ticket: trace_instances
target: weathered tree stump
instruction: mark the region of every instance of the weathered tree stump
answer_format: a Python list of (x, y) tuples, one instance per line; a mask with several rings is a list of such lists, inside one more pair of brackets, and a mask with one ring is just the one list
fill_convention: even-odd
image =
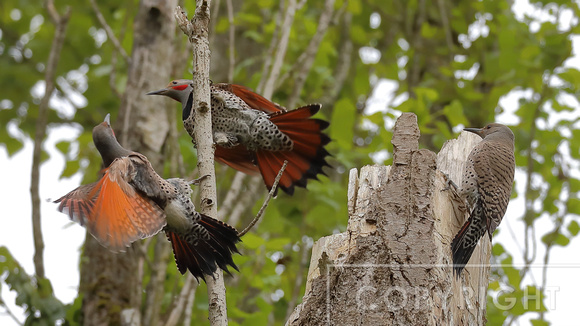
[(446, 185), (442, 171), (460, 185), (463, 166), (469, 152), (480, 140), (476, 135), (462, 133), (457, 140), (448, 141), (438, 155), (426, 149), (418, 149), (419, 133), (416, 115), (405, 112), (395, 123), (392, 141), (394, 147), (393, 166), (364, 166), (358, 175), (356, 168), (350, 171), (348, 194), (349, 221), (346, 232), (321, 238), (314, 245), (303, 302), (294, 310), (286, 325), (481, 325), (485, 323), (486, 297), (489, 273), (490, 244), (487, 236), (483, 238), (460, 278), (454, 277), (452, 269), (450, 243), (468, 216), (455, 216), (448, 191), (442, 191)]

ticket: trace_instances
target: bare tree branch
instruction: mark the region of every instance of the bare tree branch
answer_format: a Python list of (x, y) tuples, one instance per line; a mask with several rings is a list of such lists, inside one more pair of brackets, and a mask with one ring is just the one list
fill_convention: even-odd
[(262, 179), (257, 177), (252, 177), (247, 185), (247, 189), (239, 199), (235, 200), (235, 205), (232, 209), (228, 217), (228, 223), (231, 225), (238, 225), (242, 215), (249, 207), (253, 205), (258, 198), (263, 183)]
[(259, 93), (263, 93), (265, 84), (267, 79), (266, 77), (271, 66), (272, 59), (274, 55), (275, 50), (278, 43), (278, 37), (280, 33), (281, 27), (280, 23), (281, 21), (281, 14), (284, 10), (284, 0), (280, 0), (279, 4), (279, 8), (274, 19), (276, 26), (271, 39), (264, 61), (261, 74), (261, 78), (256, 90)]
[[(210, 177), (202, 179), (199, 187), (201, 200), (200, 207), (201, 213), (213, 217), (217, 217), (217, 196), (214, 163), (214, 154), (215, 148), (213, 142), (210, 102), (210, 81), (209, 77), (210, 59), (210, 53), (208, 37), (209, 31), (211, 0), (197, 1), (196, 11), (190, 23), (180, 7), (176, 7), (176, 18), (181, 29), (188, 37), (193, 46), (193, 82), (196, 86), (193, 90), (193, 103), (196, 125), (194, 137), (197, 145), (198, 165), (199, 173)], [(223, 273), (219, 269), (213, 276), (206, 279), (209, 301), (209, 319), (211, 325), (227, 325), (228, 321)]]
[(314, 35), (310, 41), (306, 49), (297, 60), (297, 71), (293, 79), (295, 81), (293, 89), (288, 101), (287, 106), (290, 110), (294, 108), (304, 86), (307, 77), (311, 69), (319, 47), (325, 35), (332, 17), (333, 13), (335, 0), (326, 0), (325, 3), (324, 10), (320, 16), (317, 29)]
[[(408, 81), (408, 89), (411, 97), (415, 97), (414, 90), (415, 86), (419, 83), (419, 76), (421, 69), (421, 56), (423, 45), (423, 38), (421, 35), (421, 28), (426, 17), (426, 6), (425, 4), (426, 0), (419, 0), (417, 12), (417, 18), (414, 23), (416, 23), (414, 27), (408, 25), (408, 29), (416, 31), (414, 32), (413, 43), (414, 53), (411, 59), (407, 83)], [(411, 31), (409, 31), (408, 35), (412, 35)]]
[(243, 187), (243, 181), (246, 175), (241, 172), (237, 172), (234, 177), (229, 189), (222, 203), (222, 206), (218, 212), (218, 216), (225, 216), (229, 214), (231, 210), (233, 205), (236, 201), (235, 200), (241, 192)]
[(44, 259), (43, 261), (44, 242), (41, 227), (41, 205), (39, 189), (42, 146), (46, 134), (46, 130), (48, 119), (49, 102), (55, 88), (56, 70), (66, 33), (66, 29), (71, 12), (70, 7), (66, 7), (64, 15), (60, 16), (56, 10), (52, 0), (46, 0), (46, 7), (51, 19), (56, 26), (54, 37), (45, 72), (45, 93), (39, 105), (35, 131), (32, 168), (31, 169), (31, 184), (30, 188), (32, 205), (32, 217), (34, 244), (35, 250), (34, 257), (35, 273), (38, 278), (45, 278)]
[(121, 55), (125, 61), (127, 65), (130, 65), (131, 59), (127, 53), (121, 45), (121, 44), (115, 35), (111, 27), (109, 26), (97, 5), (95, 0), (90, 0), (91, 6), (96, 15), (97, 19), (105, 31), (108, 37), (112, 42), (114, 47)]
[(449, 23), (449, 18), (448, 18), (444, 0), (437, 0), (441, 18), (443, 26), (445, 33), (446, 41), (449, 51), (450, 61), (454, 61), (454, 52), (453, 39), (451, 29)]
[(15, 315), (0, 297), (0, 306), (4, 307), (6, 311), (5, 314), (11, 317), (17, 325), (22, 326), (23, 324), (22, 322), (18, 320), (18, 319)]
[(153, 326), (159, 324), (161, 305), (158, 303), (162, 301), (164, 292), (164, 288), (163, 284), (166, 276), (166, 266), (167, 266), (170, 249), (169, 243), (164, 239), (165, 235), (163, 234), (159, 234), (154, 237), (156, 239), (154, 249), (153, 263), (151, 267), (151, 273), (150, 280), (146, 288), (146, 294), (145, 303), (143, 311), (142, 325), (147, 326)]
[(264, 86), (263, 95), (266, 98), (271, 98), (274, 90), (276, 80), (278, 79), (286, 52), (289, 40), (290, 32), (291, 28), (297, 8), (296, 0), (289, 0), (288, 6), (285, 13), (281, 29), (280, 39), (276, 48), (277, 50), (269, 76)]
[(186, 326), (190, 326), (191, 324), (191, 320), (193, 307), (195, 300), (195, 287), (194, 290), (189, 292), (185, 306), (184, 316), (183, 325)]
[(344, 7), (343, 5), (344, 12), (342, 16), (341, 29), (341, 33), (343, 41), (340, 48), (337, 62), (335, 67), (334, 80), (329, 91), (321, 100), (323, 104), (336, 102), (342, 88), (346, 80), (349, 75), (352, 59), (354, 46), (351, 37), (349, 36), (352, 19), (352, 13), (346, 11), (346, 2)]
[(234, 18), (232, 0), (226, 0), (227, 11), (229, 24), (229, 55), (228, 78), (228, 82), (233, 83), (235, 63), (235, 31)]
[(307, 242), (302, 241), (301, 249), (301, 253), (300, 257), (301, 257), (299, 266), (294, 283), (294, 287), (292, 291), (292, 295), (287, 307), (286, 316), (284, 320), (288, 320), (290, 317), (296, 306), (304, 277), (305, 269), (309, 261), (310, 255), (309, 257), (310, 249)]
[(210, 30), (211, 32), (209, 39), (210, 44), (213, 44), (215, 37), (216, 33), (213, 31), (215, 31), (215, 27), (218, 21), (219, 14), (220, 12), (221, 0), (214, 0), (212, 3), (213, 10), (211, 12)]
[(174, 307), (170, 312), (168, 317), (164, 325), (167, 326), (174, 326), (178, 323), (180, 318), (185, 312), (185, 310), (190, 306), (187, 305), (189, 296), (194, 295), (198, 285), (198, 283), (192, 275), (188, 273), (186, 277), (185, 283), (182, 288), (179, 294)]
[(283, 173), (287, 166), (288, 162), (289, 161), (285, 160), (283, 165), (277, 175), (274, 182), (272, 187), (262, 206), (258, 212), (256, 216), (244, 230), (238, 233), (238, 236), (241, 237), (244, 235), (256, 224), (263, 214), (269, 203), (269, 202), (276, 192), (278, 184)]

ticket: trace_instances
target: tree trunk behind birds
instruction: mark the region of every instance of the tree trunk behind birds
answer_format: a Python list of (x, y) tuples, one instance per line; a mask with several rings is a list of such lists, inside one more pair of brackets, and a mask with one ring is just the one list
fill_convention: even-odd
[[(129, 65), (128, 78), (119, 113), (113, 124), (119, 142), (127, 148), (144, 154), (158, 171), (162, 171), (163, 156), (162, 149), (170, 127), (169, 116), (161, 99), (146, 97), (145, 92), (171, 79), (174, 64), (171, 59), (175, 50), (174, 42), (176, 33), (173, 11), (177, 4), (177, 0), (163, 1), (141, 0), (134, 22), (133, 47)], [(143, 317), (141, 317), (142, 295), (143, 259), (138, 246), (144, 246), (141, 241), (136, 242), (124, 253), (113, 253), (100, 245), (92, 236), (88, 235), (82, 260), (80, 289), (83, 299), (82, 312), (84, 325), (142, 325), (154, 325), (159, 317), (160, 297), (151, 305), (145, 304)], [(148, 293), (148, 297), (155, 298), (158, 289)], [(165, 279), (156, 275), (152, 279)], [(160, 268), (160, 272), (165, 273), (165, 268)], [(163, 291), (162, 281), (159, 289)]]

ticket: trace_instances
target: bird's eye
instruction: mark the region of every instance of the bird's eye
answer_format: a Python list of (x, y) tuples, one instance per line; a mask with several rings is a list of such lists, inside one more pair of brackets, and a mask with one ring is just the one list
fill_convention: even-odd
[(177, 81), (172, 81), (173, 85), (176, 85), (177, 83)]

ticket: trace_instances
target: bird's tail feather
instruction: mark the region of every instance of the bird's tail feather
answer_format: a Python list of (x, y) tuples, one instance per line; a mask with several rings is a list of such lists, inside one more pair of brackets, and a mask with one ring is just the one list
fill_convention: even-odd
[(275, 179), (285, 160), (289, 162), (279, 183), (280, 188), (289, 194), (293, 194), (294, 186), (306, 187), (307, 179), (317, 179), (317, 174), (324, 174), (322, 167), (329, 166), (325, 158), (330, 155), (323, 146), (330, 142), (330, 138), (321, 132), (329, 126), (327, 121), (310, 118), (321, 109), (321, 104), (311, 104), (292, 111), (285, 112), (281, 111), (272, 114), (269, 119), (278, 127), (280, 131), (289, 136), (293, 142), (293, 151), (275, 151), (257, 150), (256, 155), (256, 161), (268, 190), (272, 187)]
[(172, 245), (175, 259), (179, 271), (183, 274), (188, 270), (197, 278), (202, 278), (205, 282), (205, 275), (212, 275), (216, 271), (218, 266), (229, 274), (228, 265), (238, 270), (232, 258), (232, 253), (239, 253), (236, 247), (236, 243), (240, 241), (236, 230), (232, 227), (218, 220), (202, 214), (199, 223), (209, 234), (209, 239), (198, 239), (195, 244), (189, 243), (182, 237), (175, 232), (167, 231), (167, 236)]
[(479, 215), (481, 212), (481, 208), (477, 208), (472, 212), (471, 216), (464, 224), (453, 240), (451, 246), (454, 272), (458, 278), (470, 259), (476, 247), (479, 240), (485, 232), (485, 224), (480, 223)]

